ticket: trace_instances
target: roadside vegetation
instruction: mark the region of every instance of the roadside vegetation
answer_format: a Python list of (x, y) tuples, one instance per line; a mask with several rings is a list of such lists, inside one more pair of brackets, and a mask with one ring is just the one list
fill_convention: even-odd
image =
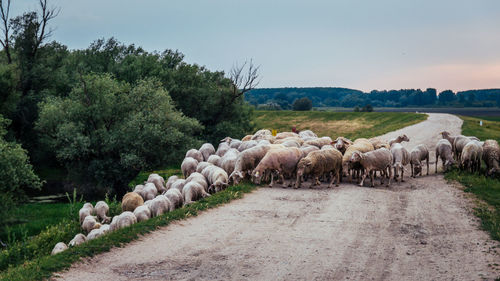
[(335, 112), (313, 111), (254, 111), (255, 116), (254, 121), (256, 127), (260, 129), (275, 129), (279, 132), (291, 130), (292, 126), (296, 126), (297, 130), (312, 130), (319, 136), (328, 136), (334, 139), (339, 136), (343, 136), (354, 139), (361, 137), (372, 137), (380, 135), (414, 124), (418, 123), (427, 119), (427, 115), (423, 114), (409, 113), (391, 113), (369, 112)]
[[(455, 169), (447, 173), (445, 176), (448, 180), (456, 180), (466, 187), (465, 191), (475, 194), (480, 201), (475, 209), (475, 213), (481, 220), (482, 228), (490, 233), (491, 237), (496, 240), (500, 241), (500, 179), (498, 176), (495, 178), (485, 177), (485, 166), (482, 162), (481, 174), (472, 174), (468, 172)], [(490, 139), (494, 139), (500, 142), (500, 118), (496, 117), (490, 117), (480, 118), (459, 116), (464, 120), (462, 127), (462, 134), (470, 136), (475, 136), (483, 140)], [(483, 120), (483, 126), (479, 124), (480, 120)]]

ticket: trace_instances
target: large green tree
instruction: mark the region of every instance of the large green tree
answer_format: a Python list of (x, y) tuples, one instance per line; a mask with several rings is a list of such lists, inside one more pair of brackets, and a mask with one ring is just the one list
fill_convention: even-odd
[(40, 104), (40, 117), (36, 127), (43, 133), (43, 142), (55, 152), (58, 159), (65, 164), (73, 178), (85, 183), (88, 194), (98, 195), (111, 190), (121, 195), (126, 191), (127, 185), (140, 171), (178, 161), (189, 147), (198, 147), (199, 141), (195, 138), (203, 128), (197, 120), (185, 116), (175, 108), (171, 98), (159, 81), (151, 78), (138, 81), (133, 85), (122, 81), (118, 81), (108, 74), (83, 75), (79, 84), (65, 97), (50, 97)]

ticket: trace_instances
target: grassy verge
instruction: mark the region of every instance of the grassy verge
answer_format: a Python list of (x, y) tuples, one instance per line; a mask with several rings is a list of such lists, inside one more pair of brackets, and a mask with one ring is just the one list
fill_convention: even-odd
[[(482, 228), (490, 233), (491, 237), (496, 240), (500, 241), (500, 182), (499, 178), (488, 178), (484, 176), (484, 170), (481, 170), (481, 174), (472, 174), (464, 171), (454, 170), (449, 172), (445, 175), (445, 179), (457, 181), (466, 187), (465, 191), (472, 193), (481, 201), (475, 209), (475, 213), (481, 220)], [(461, 116), (459, 117), (464, 120), (462, 127), (462, 134), (476, 136), (482, 140), (489, 139), (495, 139), (500, 142), (500, 119), (494, 118), (487, 118), (489, 119)], [(483, 126), (479, 126), (479, 120), (483, 120)]]
[(256, 111), (254, 121), (257, 129), (275, 129), (279, 132), (286, 131), (290, 131), (292, 126), (296, 126), (298, 130), (312, 130), (319, 136), (328, 136), (332, 138), (343, 136), (354, 139), (361, 137), (372, 137), (380, 135), (414, 124), (418, 123), (427, 119), (427, 115), (414, 113), (372, 112), (368, 113), (364, 112), (333, 112), (311, 111)]
[(12, 267), (5, 271), (0, 273), (0, 280), (39, 280), (50, 277), (53, 273), (70, 267), (75, 262), (84, 257), (89, 257), (102, 252), (108, 251), (113, 247), (119, 247), (137, 238), (141, 235), (148, 233), (162, 226), (166, 226), (173, 221), (179, 220), (198, 215), (202, 211), (209, 209), (242, 197), (244, 193), (248, 193), (255, 189), (255, 185), (244, 183), (237, 186), (233, 186), (202, 200), (196, 202), (190, 205), (165, 214), (161, 216), (150, 219), (119, 230), (67, 250), (57, 255), (52, 256), (46, 255), (26, 262), (20, 266)]

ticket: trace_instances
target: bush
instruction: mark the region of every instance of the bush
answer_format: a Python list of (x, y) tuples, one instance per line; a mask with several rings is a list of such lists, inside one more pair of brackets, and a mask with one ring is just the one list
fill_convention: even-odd
[(371, 104), (368, 104), (364, 106), (361, 110), (361, 112), (373, 112), (373, 108)]
[(87, 192), (102, 198), (105, 192), (114, 192), (121, 196), (127, 191), (127, 185), (140, 171), (179, 161), (189, 147), (196, 147), (200, 144), (195, 137), (203, 127), (195, 120), (185, 116), (175, 108), (169, 95), (156, 80), (141, 80), (134, 87), (125, 82), (118, 82), (108, 74), (88, 75), (82, 78), (81, 85), (77, 86), (65, 98), (51, 97), (40, 104), (40, 116), (36, 126), (43, 136), (42, 141), (54, 151), (58, 160), (66, 166), (72, 178), (82, 183)]
[(296, 111), (307, 111), (312, 109), (312, 102), (309, 98), (305, 97), (295, 100), (292, 106), (293, 110)]

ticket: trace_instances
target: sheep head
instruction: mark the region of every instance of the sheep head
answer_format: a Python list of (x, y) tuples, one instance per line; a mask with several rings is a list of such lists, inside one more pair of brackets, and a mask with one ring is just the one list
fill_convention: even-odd
[(244, 177), (243, 173), (240, 171), (233, 171), (229, 177), (229, 180), (233, 182), (235, 184), (239, 184), (239, 183)]

